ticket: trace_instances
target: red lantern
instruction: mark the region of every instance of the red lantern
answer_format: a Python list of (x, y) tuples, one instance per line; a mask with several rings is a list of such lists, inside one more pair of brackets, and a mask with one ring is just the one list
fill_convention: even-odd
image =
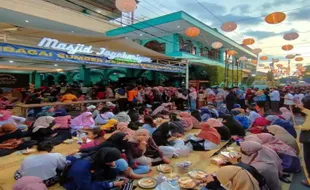
[(186, 35), (190, 37), (195, 37), (199, 35), (200, 33), (200, 29), (196, 27), (189, 27), (191, 28), (187, 28), (185, 32)]

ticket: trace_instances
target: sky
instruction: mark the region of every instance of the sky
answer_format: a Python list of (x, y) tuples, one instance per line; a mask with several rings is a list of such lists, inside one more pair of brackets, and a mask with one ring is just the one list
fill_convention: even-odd
[[(291, 61), (292, 74), (294, 72), (296, 63), (301, 63), (304, 65), (310, 65), (310, 0), (258, 0), (254, 1), (242, 0), (155, 0), (141, 0), (135, 13), (135, 18), (153, 18), (178, 11), (184, 11), (212, 27), (217, 28), (220, 32), (241, 44), (243, 39), (249, 37), (254, 38), (256, 42), (249, 47), (254, 48), (260, 48), (264, 51), (259, 56), (266, 55), (270, 58), (279, 59), (281, 64), (287, 67), (287, 59), (284, 57), (288, 54), (299, 54), (305, 59), (301, 62)], [(287, 16), (285, 21), (275, 25), (271, 25), (264, 22), (265, 16), (273, 12), (284, 12)], [(235, 32), (225, 32), (220, 29), (222, 23), (232, 21), (236, 22), (238, 26)], [(283, 35), (290, 32), (296, 32), (300, 35), (298, 39), (291, 41), (287, 41), (283, 39)], [(284, 51), (280, 48), (286, 44), (292, 44), (295, 48), (290, 51)], [(259, 71), (268, 72), (262, 67), (258, 67)], [(264, 62), (261, 61), (260, 64), (268, 65), (270, 61)], [(212, 12), (209, 13), (206, 8)]]

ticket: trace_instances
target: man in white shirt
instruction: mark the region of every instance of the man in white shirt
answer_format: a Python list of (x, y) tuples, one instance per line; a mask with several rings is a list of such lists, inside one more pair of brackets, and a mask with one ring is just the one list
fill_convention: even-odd
[(294, 96), (289, 92), (288, 91), (284, 97), (284, 105), (288, 107), (292, 107), (290, 106), (294, 105)]
[(280, 95), (279, 91), (273, 88), (270, 89), (271, 92), (269, 93), (270, 101), (271, 110), (274, 112), (278, 112), (279, 110), (280, 99)]

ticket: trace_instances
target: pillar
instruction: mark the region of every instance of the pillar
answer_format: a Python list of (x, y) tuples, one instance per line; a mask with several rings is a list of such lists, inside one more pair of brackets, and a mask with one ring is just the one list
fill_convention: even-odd
[(225, 51), (224, 48), (220, 48), (222, 49), (219, 49), (219, 61), (220, 63), (224, 63), (225, 62), (224, 58), (225, 54), (224, 56)]
[(40, 88), (41, 86), (41, 77), (40, 73), (39, 73), (36, 71), (34, 71), (33, 74), (34, 78), (34, 82), (35, 88)]
[(189, 63), (187, 59), (186, 61), (186, 78), (185, 82), (186, 86), (186, 89), (189, 89)]
[(80, 80), (84, 81), (83, 82), (84, 87), (85, 85), (89, 85), (90, 83), (90, 70), (88, 67), (87, 69), (85, 65), (82, 65), (80, 68), (80, 73), (79, 71), (80, 76)]

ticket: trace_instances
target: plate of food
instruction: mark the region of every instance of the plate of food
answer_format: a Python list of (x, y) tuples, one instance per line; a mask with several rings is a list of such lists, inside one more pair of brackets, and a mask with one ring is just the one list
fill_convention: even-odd
[(138, 181), (138, 185), (142, 188), (148, 189), (152, 189), (156, 187), (157, 183), (156, 179), (148, 177), (149, 178), (143, 178)]
[(160, 172), (165, 173), (171, 173), (173, 170), (174, 169), (173, 166), (166, 164), (161, 164), (157, 166), (157, 170)]
[(178, 180), (180, 188), (185, 189), (192, 189), (196, 187), (196, 184), (194, 180), (189, 177), (182, 177)]
[(27, 149), (29, 148), (22, 150), (21, 153), (25, 155), (26, 155), (36, 152), (36, 150), (34, 149)]
[(200, 180), (205, 178), (207, 175), (207, 173), (203, 171), (197, 170), (193, 170), (189, 172), (188, 171), (189, 176), (195, 179), (196, 179)]

